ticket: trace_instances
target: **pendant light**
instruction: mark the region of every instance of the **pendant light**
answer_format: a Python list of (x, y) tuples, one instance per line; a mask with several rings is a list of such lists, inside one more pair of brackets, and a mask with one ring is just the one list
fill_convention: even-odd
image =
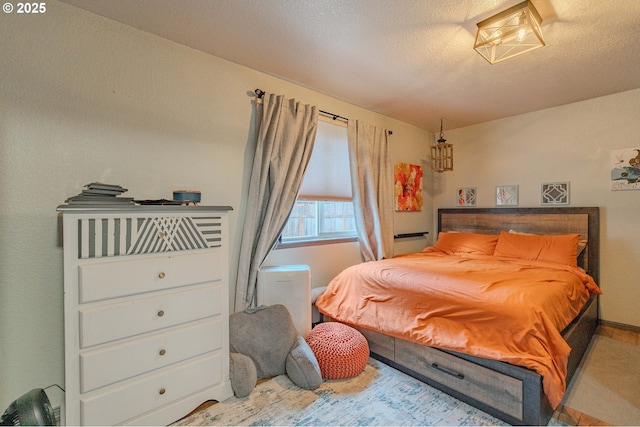
[(443, 118), (441, 118), (441, 122), (439, 139), (435, 141), (435, 134), (433, 137), (433, 143), (431, 146), (431, 158), (432, 170), (435, 172), (453, 171), (453, 144), (447, 143), (443, 133)]

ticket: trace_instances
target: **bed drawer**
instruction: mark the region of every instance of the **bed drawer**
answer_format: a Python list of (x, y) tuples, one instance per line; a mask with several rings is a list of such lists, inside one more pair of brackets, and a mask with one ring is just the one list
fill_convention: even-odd
[(197, 391), (218, 383), (222, 380), (220, 353), (203, 357), (186, 364), (164, 370), (118, 387), (112, 388), (103, 393), (82, 397), (80, 403), (81, 419), (82, 425), (115, 425), (160, 407)]
[(222, 324), (221, 319), (214, 319), (183, 327), (173, 328), (165, 332), (90, 351), (82, 353), (80, 357), (80, 376), (81, 392), (83, 393), (157, 369), (164, 367), (177, 362), (213, 351), (220, 348), (222, 344)]
[(478, 365), (434, 348), (424, 346), (396, 338), (396, 362), (453, 390), (457, 391), (518, 419), (522, 419), (523, 397), (523, 384), (521, 380), (512, 377)]
[(156, 291), (193, 284), (216, 281), (221, 279), (221, 251), (205, 251), (203, 252), (188, 252), (167, 256), (159, 256), (147, 258), (121, 260), (115, 261), (88, 262), (79, 266), (79, 302), (84, 303)]
[(221, 295), (222, 291), (221, 286), (207, 286), (194, 289), (168, 293), (158, 296), (148, 297), (99, 306), (92, 308), (80, 309), (80, 343), (82, 348), (100, 344), (193, 321), (221, 314), (222, 303), (227, 304), (226, 299), (223, 303)]
[(371, 352), (393, 361), (395, 356), (395, 338), (390, 336), (386, 335), (360, 327), (352, 326), (357, 330), (363, 334), (367, 341)]

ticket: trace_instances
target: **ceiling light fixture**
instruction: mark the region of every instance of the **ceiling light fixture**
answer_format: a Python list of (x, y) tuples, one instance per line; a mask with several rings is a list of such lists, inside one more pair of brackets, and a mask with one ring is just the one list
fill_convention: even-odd
[(453, 169), (453, 144), (447, 143), (443, 133), (443, 120), (441, 117), (441, 123), (439, 139), (435, 141), (435, 134), (433, 137), (433, 144), (431, 147), (431, 153), (432, 167), (433, 171), (437, 172), (452, 171)]
[(545, 44), (540, 27), (542, 20), (538, 12), (530, 0), (527, 0), (478, 23), (478, 29), (474, 45), (474, 49), (491, 64), (505, 60), (537, 48), (545, 46)]

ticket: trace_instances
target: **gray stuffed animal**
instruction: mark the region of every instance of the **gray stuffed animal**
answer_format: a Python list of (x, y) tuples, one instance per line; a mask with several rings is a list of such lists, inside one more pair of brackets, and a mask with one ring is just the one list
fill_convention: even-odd
[(244, 397), (250, 394), (259, 379), (268, 378), (286, 373), (294, 384), (302, 388), (310, 390), (318, 388), (323, 382), (318, 362), (313, 352), (302, 336), (298, 335), (289, 312), (284, 305), (277, 304), (269, 306), (263, 306), (231, 314), (229, 319), (230, 333), (230, 378), (233, 391), (237, 397)]

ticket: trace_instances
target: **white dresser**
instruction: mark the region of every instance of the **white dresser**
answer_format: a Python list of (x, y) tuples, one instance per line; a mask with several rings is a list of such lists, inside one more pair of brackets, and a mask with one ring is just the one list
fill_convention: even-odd
[(64, 421), (66, 425), (166, 425), (175, 421), (208, 400), (224, 400), (233, 395), (229, 380), (228, 307), (228, 207), (182, 206), (153, 206), (91, 207), (64, 205), (57, 209), (62, 212), (64, 229), (65, 395)]

